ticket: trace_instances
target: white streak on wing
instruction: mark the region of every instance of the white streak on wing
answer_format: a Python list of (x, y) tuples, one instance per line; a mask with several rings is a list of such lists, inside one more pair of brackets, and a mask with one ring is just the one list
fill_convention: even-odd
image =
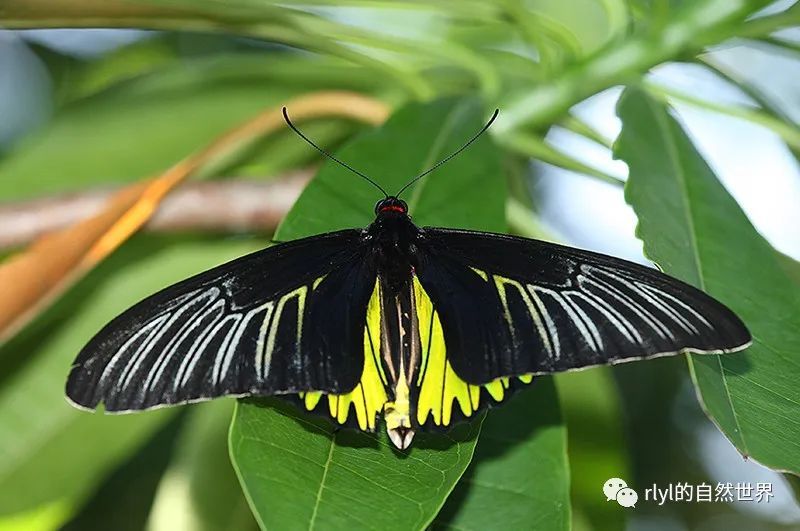
[(597, 349), (598, 353), (604, 349), (604, 343), (602, 334), (593, 320), (578, 303), (568, 297), (564, 294), (562, 296), (565, 302), (576, 314), (580, 316), (580, 319), (584, 322), (591, 333), (597, 345)]
[[(192, 360), (195, 360), (201, 356), (204, 349), (198, 348), (203, 340), (207, 337), (214, 326), (224, 314), (226, 303), (225, 299), (220, 299), (201, 315), (195, 319), (192, 329), (196, 328), (207, 316), (213, 313), (217, 313), (211, 322), (207, 324), (205, 328), (195, 339), (192, 344), (186, 352), (175, 375), (173, 383), (173, 390), (177, 389), (184, 373)], [(174, 345), (172, 352), (162, 366), (167, 367), (170, 359), (184, 339)], [(191, 366), (193, 369), (195, 361)]]
[[(625, 319), (620, 316), (611, 308), (601, 300), (586, 292), (573, 291), (565, 295), (571, 295), (580, 298), (584, 300), (605, 316), (608, 321), (631, 343), (636, 343), (636, 341), (627, 328), (622, 322)], [(642, 338), (633, 330), (640, 342)]]
[(565, 302), (580, 318), (589, 330), (596, 342), (597, 347), (595, 350), (598, 352), (602, 351), (604, 347), (604, 343), (602, 335), (599, 329), (594, 322), (584, 310), (574, 301), (565, 296), (562, 296)]
[[(125, 389), (143, 361), (152, 350), (153, 343), (162, 337), (166, 330), (172, 322), (168, 322), (158, 327), (150, 333), (148, 337), (131, 356), (127, 361), (121, 372), (118, 380), (115, 387), (119, 390)], [(164, 317), (168, 319), (173, 314), (166, 314)]]
[[(137, 332), (122, 345), (112, 357), (102, 373), (98, 382), (98, 387), (102, 387), (106, 378), (107, 378), (119, 360), (126, 352), (132, 344), (133, 344), (143, 335), (149, 335), (154, 327), (157, 329), (165, 320), (169, 318), (169, 314), (165, 314), (147, 323)], [(141, 350), (148, 343), (146, 339), (137, 351)]]
[[(306, 298), (308, 293), (308, 289), (305, 289), (299, 297), (298, 302), (298, 312), (297, 317), (298, 317), (296, 337), (296, 352), (299, 360), (300, 359), (301, 343), (303, 328), (303, 322), (305, 314), (305, 306)], [(269, 370), (269, 367), (266, 369)], [(266, 374), (265, 377), (266, 380)]]
[(603, 274), (615, 279), (620, 282), (627, 282), (626, 285), (654, 307), (658, 309), (687, 332), (691, 334), (699, 334), (699, 330), (689, 321), (668, 305), (657, 299), (652, 295), (641, 289), (638, 282), (630, 282), (609, 271), (604, 270), (600, 270)]
[[(269, 310), (264, 320), (268, 320), (274, 306), (274, 301), (268, 301), (263, 304), (249, 311), (242, 318), (242, 314), (239, 314), (240, 321), (232, 339), (226, 349), (221, 348), (218, 350), (212, 374), (212, 384), (215, 385), (225, 378), (233, 356), (237, 346), (241, 340), (242, 336), (250, 321), (254, 316), (265, 309)], [(258, 363), (258, 347), (256, 353), (256, 363)]]
[(543, 344), (551, 356), (555, 356), (550, 339), (540, 316), (535, 308), (528, 292), (520, 283), (510, 279), (499, 277), (495, 275), (495, 284), (505, 309), (506, 317), (513, 334), (514, 327), (513, 320), (508, 307), (506, 296), (505, 286), (510, 285), (517, 289), (526, 306)]
[(598, 278), (583, 277), (583, 283), (593, 285), (615, 299), (628, 308), (657, 333), (662, 339), (675, 341), (675, 337), (667, 328), (665, 332), (659, 324), (658, 319), (643, 307), (641, 307), (628, 297), (620, 292), (613, 286), (607, 286), (601, 282)]
[(709, 329), (714, 330), (714, 328), (703, 316), (679, 299), (670, 294), (650, 285), (640, 283), (639, 286), (644, 289), (652, 293), (655, 292), (666, 298), (671, 300), (679, 305), (687, 311), (695, 316), (699, 320), (706, 325)]
[[(602, 348), (602, 339), (598, 331), (592, 322), (582, 309), (577, 306), (573, 308), (569, 301), (558, 292), (550, 289), (539, 286), (532, 286), (535, 290), (551, 296), (556, 303), (560, 305), (584, 338), (592, 350), (597, 351)], [(592, 328), (591, 332), (587, 327), (587, 323)]]
[(544, 318), (544, 321), (552, 341), (554, 353), (554, 357), (556, 360), (560, 359), (561, 353), (560, 339), (558, 333), (557, 327), (555, 325), (549, 312), (543, 302), (537, 294), (534, 285), (529, 284), (527, 287), (531, 297), (538, 310), (540, 315)]
[(641, 292), (642, 297), (648, 300), (654, 306), (658, 308), (669, 317), (690, 334), (698, 334), (700, 333), (697, 327), (679, 312), (664, 302), (658, 299), (653, 295), (643, 290), (637, 285), (637, 289)]
[[(147, 357), (156, 341), (160, 340), (166, 332), (180, 315), (185, 312), (187, 306), (191, 305), (203, 298), (204, 294), (195, 297), (196, 294), (202, 290), (198, 289), (170, 301), (168, 314), (166, 315), (171, 317), (168, 323), (158, 330), (153, 332), (155, 335), (150, 337), (134, 355), (129, 359), (124, 368), (117, 383), (119, 389), (121, 390), (127, 387), (141, 364)], [(175, 308), (179, 308), (177, 312), (171, 313)], [(158, 363), (157, 359), (154, 366)]]
[[(240, 312), (226, 317), (217, 327), (221, 327), (226, 321), (230, 319), (235, 321), (225, 340), (218, 350), (215, 356), (215, 360), (212, 372), (212, 386), (215, 386), (224, 379), (225, 373), (226, 375), (231, 360), (226, 358), (225, 363), (223, 363), (223, 359), (230, 350), (231, 354), (235, 351), (235, 347), (241, 337), (241, 331), (246, 324), (242, 325), (243, 316)], [(228, 336), (232, 337), (232, 342), (228, 340)], [(238, 332), (238, 339), (233, 336)]]
[[(180, 380), (176, 376), (175, 383), (175, 390), (179, 387), (185, 386), (192, 374), (196, 365), (208, 347), (208, 346), (225, 324), (229, 320), (237, 321), (242, 316), (239, 314), (227, 316), (216, 325), (210, 334), (208, 334), (198, 349), (197, 353), (192, 358)], [(227, 348), (232, 337), (236, 324), (235, 322), (227, 332), (219, 350), (223, 350)]]
[(202, 287), (197, 289), (183, 294), (178, 296), (173, 299), (169, 300), (166, 307), (161, 310), (165, 312), (170, 312), (177, 307), (181, 306), (187, 299), (192, 299), (198, 292), (202, 291)]
[[(191, 331), (198, 323), (208, 305), (206, 303), (199, 308), (183, 325), (177, 332), (157, 358), (148, 372), (145, 382), (141, 388), (141, 392), (145, 393), (149, 390), (151, 385), (159, 380), (165, 368), (168, 364), (168, 360), (174, 353), (175, 349), (180, 343)], [(210, 302), (217, 298), (221, 292), (217, 287), (213, 287), (200, 295), (188, 301), (178, 310), (175, 313), (167, 324), (159, 331), (158, 336), (148, 347), (148, 353), (159, 339), (164, 335), (189, 307), (206, 299)], [(135, 373), (135, 368), (131, 373)]]

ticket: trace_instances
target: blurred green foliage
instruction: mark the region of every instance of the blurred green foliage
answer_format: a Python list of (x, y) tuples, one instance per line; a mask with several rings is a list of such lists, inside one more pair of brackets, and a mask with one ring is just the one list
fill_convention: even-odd
[[(569, 109), (605, 88), (630, 85), (619, 111), (624, 127), (616, 152), (632, 169), (625, 194), (636, 211), (648, 256), (672, 273), (695, 282), (732, 305), (755, 330), (757, 346), (724, 361), (692, 362), (699, 390), (714, 421), (741, 451), (772, 467), (798, 474), (799, 351), (797, 262), (778, 255), (752, 228), (666, 108), (671, 93), (647, 76), (649, 70), (667, 62), (693, 62), (711, 70), (752, 98), (754, 107), (729, 107), (695, 97), (692, 105), (753, 121), (797, 148), (798, 126), (748, 79), (717, 66), (708, 50), (737, 38), (768, 45), (795, 58), (798, 52), (775, 32), (800, 25), (800, 8), (796, 2), (765, 15), (755, 15), (770, 2), (755, 0), (509, 0), (446, 2), (355, 0), (344, 1), (158, 0), (116, 2), (7, 0), (0, 5), (0, 25), (6, 28), (139, 27), (163, 30), (95, 58), (80, 58), (40, 45), (30, 45), (52, 77), (54, 114), (49, 122), (17, 141), (0, 157), (0, 200), (9, 201), (135, 181), (159, 172), (261, 109), (316, 90), (346, 89), (377, 97), (397, 110), (387, 126), (376, 132), (336, 119), (303, 124), (310, 135), (329, 148), (347, 142), (341, 156), (391, 189), (469, 135), (491, 107), (503, 110), (492, 134), (412, 192), (418, 223), (541, 234), (541, 225), (529, 206), (529, 157), (614, 182), (616, 178), (547, 142), (544, 134), (557, 125), (604, 146), (611, 143)], [(62, 398), (64, 381), (74, 355), (98, 327), (136, 300), (181, 278), (267, 244), (266, 235), (206, 236), (136, 236), (0, 350), (0, 529), (103, 528), (116, 494), (142, 498), (119, 507), (133, 527), (199, 529), (309, 528), (310, 508), (319, 528), (345, 527), (347, 514), (383, 528), (462, 528), (621, 529), (641, 515), (604, 501), (600, 485), (613, 474), (642, 489), (654, 481), (704, 479), (669, 413), (686, 377), (679, 360), (662, 360), (631, 367), (559, 376), (556, 383), (545, 377), (503, 409), (450, 435), (459, 442), (447, 444), (435, 436), (403, 458), (384, 447), (385, 440), (346, 434), (353, 444), (334, 443), (330, 425), (316, 421), (314, 434), (303, 429), (293, 408), (237, 404), (230, 446), (244, 491), (240, 490), (226, 449), (231, 400), (130, 417), (106, 417), (73, 411)], [(339, 168), (326, 164), (283, 224), (278, 240), (370, 222), (375, 191)], [(262, 179), (320, 160), (305, 144), (285, 132), (267, 137), (210, 176)], [(350, 489), (370, 492), (338, 506), (282, 491), (274, 482), (304, 469), (317, 475), (306, 488), (323, 490), (327, 471)], [(720, 503), (704, 512), (689, 505), (664, 509), (671, 520), (696, 528), (712, 516), (731, 517), (735, 510)], [(273, 438), (288, 440), (301, 456), (276, 458)], [(393, 513), (410, 491), (414, 515)], [(696, 231), (697, 246), (676, 245), (688, 232)], [(780, 524), (743, 519), (746, 524), (783, 530)]]

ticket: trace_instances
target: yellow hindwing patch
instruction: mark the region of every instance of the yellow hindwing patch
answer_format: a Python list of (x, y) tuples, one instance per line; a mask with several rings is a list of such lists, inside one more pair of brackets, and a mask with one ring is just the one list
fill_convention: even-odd
[[(415, 276), (414, 278), (414, 293), (419, 325), (421, 349), (421, 362), (416, 384), (419, 390), (416, 412), (416, 420), (421, 425), (425, 424), (430, 416), (436, 426), (448, 426), (451, 422), (455, 400), (464, 416), (469, 417), (480, 408), (481, 387), (485, 388), (491, 397), (498, 402), (503, 400), (510, 385), (509, 378), (499, 378), (483, 386), (468, 384), (455, 373), (447, 357), (443, 333), (440, 321), (430, 299)], [(517, 378), (525, 384), (532, 382), (532, 375), (524, 375)], [(485, 278), (485, 273), (475, 270), (478, 274)]]
[[(421, 358), (415, 382), (408, 382), (417, 388), (415, 415), (417, 424), (424, 425), (430, 418), (435, 426), (449, 426), (453, 419), (454, 407), (458, 408), (463, 416), (470, 417), (480, 408), (481, 392), (483, 387), (493, 400), (499, 402), (507, 398), (510, 385), (510, 377), (499, 378), (482, 386), (468, 384), (455, 373), (448, 359), (441, 323), (430, 299), (415, 276), (413, 280), (415, 303), (419, 327)], [(345, 424), (354, 409), (358, 427), (362, 430), (374, 431), (377, 423), (376, 418), (384, 409), (388, 401), (386, 389), (387, 381), (380, 361), (381, 329), (381, 300), (379, 283), (377, 280), (367, 308), (364, 341), (364, 365), (360, 381), (352, 391), (343, 395), (327, 394), (316, 391), (299, 394), (305, 408), (310, 411), (315, 409), (322, 403), (330, 417), (340, 424)], [(532, 374), (516, 377), (526, 385), (532, 381)], [(486, 279), (485, 272), (475, 271)]]
[(368, 305), (364, 339), (364, 365), (360, 381), (352, 391), (344, 395), (326, 394), (319, 392), (307, 392), (300, 395), (306, 409), (310, 411), (316, 408), (322, 399), (326, 399), (330, 416), (339, 424), (344, 424), (347, 420), (351, 409), (354, 409), (358, 426), (361, 430), (374, 431), (376, 427), (376, 417), (382, 411), (387, 399), (384, 383), (383, 369), (378, 360), (380, 344), (380, 291), (377, 281)]

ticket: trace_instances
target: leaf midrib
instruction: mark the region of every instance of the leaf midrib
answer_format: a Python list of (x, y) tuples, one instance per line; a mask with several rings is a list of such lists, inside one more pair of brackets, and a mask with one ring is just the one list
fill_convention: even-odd
[(331, 464), (335, 446), (336, 433), (334, 432), (331, 437), (328, 455), (325, 463), (323, 466), (323, 473), (317, 493), (313, 509), (308, 528), (309, 530), (313, 530), (321, 501), (322, 493), (326, 484), (328, 472)]

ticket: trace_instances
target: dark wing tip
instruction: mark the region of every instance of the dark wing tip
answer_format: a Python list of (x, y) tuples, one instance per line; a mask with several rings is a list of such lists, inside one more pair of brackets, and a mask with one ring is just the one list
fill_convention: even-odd
[(721, 350), (723, 354), (735, 353), (744, 350), (752, 345), (753, 340), (752, 335), (747, 326), (738, 314), (725, 304), (708, 293), (700, 291), (706, 297), (710, 304), (716, 306), (717, 311), (713, 318), (714, 329), (717, 333), (719, 340), (718, 350)]
[(81, 403), (77, 401), (72, 397), (68, 391), (65, 395), (65, 399), (69, 405), (79, 410), (87, 412), (96, 412), (97, 404), (90, 406), (86, 404)]
[(67, 380), (65, 391), (65, 397), (69, 404), (79, 410), (92, 412), (96, 409), (100, 402), (100, 398), (94, 391), (94, 385), (91, 385), (91, 376), (87, 375), (83, 363), (76, 363), (72, 367)]

